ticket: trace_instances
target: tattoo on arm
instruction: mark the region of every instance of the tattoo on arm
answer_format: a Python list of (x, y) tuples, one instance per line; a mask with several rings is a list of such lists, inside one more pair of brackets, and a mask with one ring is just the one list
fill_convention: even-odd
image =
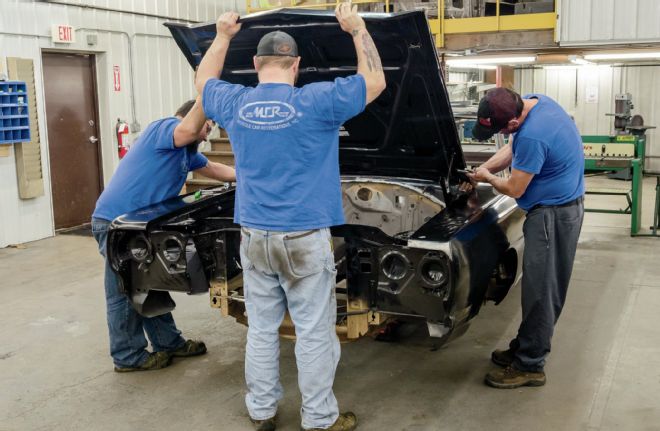
[(373, 41), (370, 35), (365, 32), (362, 37), (363, 49), (364, 54), (367, 58), (367, 62), (370, 72), (382, 72), (382, 66), (380, 57)]
[(357, 36), (359, 34), (360, 30), (361, 29), (353, 29), (351, 33), (353, 37)]

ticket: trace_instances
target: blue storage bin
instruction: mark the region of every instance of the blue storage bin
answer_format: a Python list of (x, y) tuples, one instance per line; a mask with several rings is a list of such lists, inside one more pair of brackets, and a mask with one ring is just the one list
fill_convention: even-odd
[(27, 102), (27, 87), (24, 81), (0, 81), (0, 144), (7, 144), (19, 142), (28, 142), (31, 140), (29, 118), (29, 110)]

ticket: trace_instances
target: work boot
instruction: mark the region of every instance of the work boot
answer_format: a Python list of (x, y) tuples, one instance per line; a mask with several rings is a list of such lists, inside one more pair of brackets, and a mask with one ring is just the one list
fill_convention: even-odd
[(161, 369), (167, 367), (171, 362), (172, 358), (170, 354), (166, 352), (153, 352), (148, 355), (146, 360), (140, 365), (136, 367), (119, 367), (115, 366), (114, 371), (120, 373), (138, 371), (147, 371)]
[(506, 350), (500, 350), (498, 349), (492, 352), (491, 357), (492, 362), (497, 365), (502, 367), (506, 367), (510, 366), (513, 362), (515, 355), (515, 349), (510, 348)]
[(352, 431), (356, 429), (358, 421), (356, 415), (351, 412), (347, 412), (339, 415), (335, 423), (328, 428), (323, 429), (319, 428), (311, 428), (309, 429), (301, 428), (302, 431), (324, 431), (322, 430), (331, 431)]
[(511, 366), (505, 367), (507, 368), (491, 371), (485, 377), (485, 383), (490, 386), (502, 389), (511, 389), (523, 386), (543, 386), (546, 381), (546, 374), (542, 371), (538, 372), (522, 371), (516, 369)]
[(180, 348), (167, 352), (173, 357), (188, 357), (201, 355), (207, 352), (207, 349), (204, 342), (195, 340), (188, 339)]
[(496, 350), (492, 352), (491, 357), (492, 362), (499, 366), (503, 367), (507, 367), (511, 365), (514, 361), (515, 355), (520, 345), (518, 340), (519, 339), (515, 338), (510, 341), (508, 350)]
[(251, 422), (254, 424), (255, 428), (256, 431), (275, 431), (276, 429), (276, 416), (263, 420), (257, 420), (250, 418)]

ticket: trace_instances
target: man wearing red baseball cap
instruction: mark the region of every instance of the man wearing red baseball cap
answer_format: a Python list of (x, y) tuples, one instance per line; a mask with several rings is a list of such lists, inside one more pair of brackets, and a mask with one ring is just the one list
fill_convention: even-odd
[[(521, 386), (542, 386), (545, 382), (544, 363), (550, 349), (553, 330), (564, 304), (584, 214), (583, 202), (584, 188), (583, 172), (584, 160), (581, 137), (573, 120), (555, 101), (545, 95), (533, 94), (522, 97), (515, 92), (504, 88), (496, 88), (488, 92), (479, 104), (477, 124), (473, 127), (473, 136), (483, 141), (498, 133), (511, 134), (509, 142), (471, 175), (472, 180), (489, 183), (501, 193), (515, 198), (519, 206), (527, 212), (524, 228), (525, 247), (523, 259), (522, 300), (522, 319), (517, 336), (511, 341), (508, 350), (494, 350), (491, 361), (504, 368), (486, 374), (485, 383), (497, 388), (513, 388)], [(511, 167), (511, 174), (506, 179), (493, 174)]]

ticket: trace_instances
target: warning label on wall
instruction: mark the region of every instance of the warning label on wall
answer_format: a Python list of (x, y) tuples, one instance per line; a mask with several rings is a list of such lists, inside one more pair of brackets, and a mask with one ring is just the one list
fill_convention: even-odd
[(114, 65), (116, 66), (113, 66), (113, 77), (114, 91), (118, 92), (119, 91), (121, 90), (120, 75), (120, 69), (118, 65)]

